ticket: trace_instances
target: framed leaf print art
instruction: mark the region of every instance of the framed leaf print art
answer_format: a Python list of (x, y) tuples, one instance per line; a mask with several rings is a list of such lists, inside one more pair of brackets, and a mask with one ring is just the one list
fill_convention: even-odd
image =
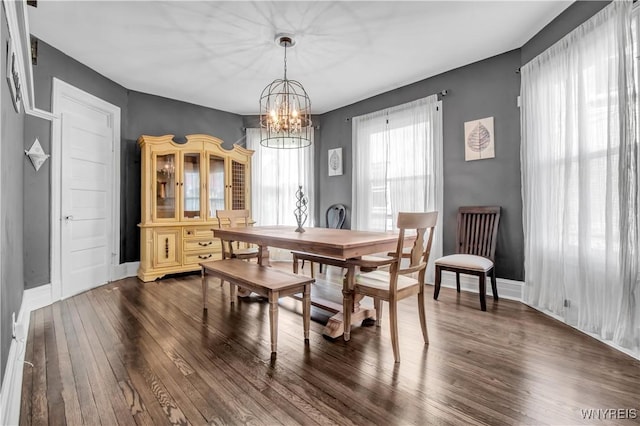
[(12, 38), (7, 40), (6, 76), (12, 101), (16, 112), (20, 112), (21, 96), (21, 91), (20, 80), (18, 70), (17, 55)]
[(494, 135), (494, 117), (488, 117), (482, 119), (466, 122), (464, 123), (465, 137), (465, 161), (469, 161), (482, 159), (495, 158)]
[(328, 176), (337, 176), (343, 174), (342, 161), (342, 148), (337, 148), (335, 149), (330, 149), (328, 152)]

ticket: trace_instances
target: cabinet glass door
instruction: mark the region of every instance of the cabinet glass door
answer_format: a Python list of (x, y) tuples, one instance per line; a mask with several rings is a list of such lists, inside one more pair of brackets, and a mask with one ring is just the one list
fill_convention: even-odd
[(176, 182), (175, 165), (176, 155), (172, 152), (171, 154), (159, 155), (155, 156), (155, 169), (156, 173), (155, 186), (155, 194), (156, 206), (155, 217), (159, 219), (175, 219), (176, 215), (176, 194), (177, 186)]
[(209, 218), (215, 218), (216, 214), (215, 215), (216, 210), (221, 210), (225, 209), (225, 185), (224, 160), (225, 159), (211, 155), (209, 157), (208, 196), (208, 200)]
[(197, 219), (201, 218), (201, 206), (200, 189), (201, 185), (200, 180), (200, 153), (183, 153), (183, 180), (180, 185), (183, 192), (183, 214), (185, 219)]

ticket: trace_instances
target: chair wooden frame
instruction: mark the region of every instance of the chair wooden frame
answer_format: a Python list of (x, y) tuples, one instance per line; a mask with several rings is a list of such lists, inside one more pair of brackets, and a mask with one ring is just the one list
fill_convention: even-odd
[(501, 212), (501, 208), (497, 206), (479, 206), (477, 207), (460, 207), (458, 212), (457, 221), (456, 244), (456, 254), (470, 255), (488, 259), (492, 263), (486, 268), (476, 268), (466, 267), (454, 264), (446, 264), (452, 257), (446, 256), (436, 260), (436, 269), (434, 297), (437, 301), (441, 286), (441, 276), (443, 270), (456, 273), (456, 283), (457, 291), (460, 292), (460, 273), (477, 276), (479, 281), (479, 291), (481, 310), (486, 312), (486, 283), (487, 275), (490, 275), (493, 296), (494, 300), (498, 300), (498, 296), (495, 271), (495, 256), (498, 228)]
[[(372, 297), (376, 311), (376, 325), (380, 326), (381, 321), (382, 307), (381, 301), (387, 301), (389, 305), (390, 331), (395, 362), (400, 362), (398, 335), (397, 308), (397, 301), (417, 294), (420, 324), (425, 344), (429, 342), (426, 321), (424, 298), (425, 273), (430, 254), (438, 212), (418, 213), (410, 213), (400, 212), (398, 216), (397, 225), (399, 229), (398, 241), (396, 250), (390, 258), (382, 258), (378, 261), (361, 259), (353, 261), (355, 265), (374, 271), (358, 275), (355, 281), (354, 292), (360, 294)], [(409, 254), (404, 250), (405, 232), (414, 228), (416, 232), (416, 238)], [(376, 280), (383, 278), (388, 278), (389, 283), (388, 287), (366, 285), (369, 278)], [(347, 328), (351, 326), (351, 312), (344, 312), (344, 322)], [(385, 265), (389, 265), (389, 272), (376, 269)], [(409, 265), (403, 267), (402, 258), (409, 259)], [(418, 273), (417, 279), (405, 276)], [(405, 282), (399, 285), (399, 276)]]
[[(245, 210), (216, 210), (216, 220), (217, 218), (219, 228), (221, 228), (225, 225), (232, 228), (241, 225), (245, 227), (249, 226), (249, 210), (243, 209)], [(258, 258), (258, 249), (255, 247), (251, 247), (241, 248), (238, 242), (236, 249), (234, 249), (232, 241), (227, 241), (221, 240), (222, 248), (222, 259), (236, 258), (246, 260), (244, 259)]]
[[(218, 222), (218, 226), (221, 230), (225, 226), (232, 228), (241, 225), (245, 227), (249, 227), (249, 220), (250, 212), (245, 208), (240, 210), (216, 210), (216, 218)], [(253, 258), (258, 259), (259, 252), (257, 247), (240, 247), (239, 242), (236, 242), (236, 248), (233, 247), (233, 241), (226, 241), (221, 239), (221, 259), (230, 259), (234, 258), (248, 261)], [(241, 297), (249, 296), (251, 292), (244, 288), (239, 291)], [(221, 279), (220, 286), (224, 286), (224, 280)], [(233, 285), (230, 286), (233, 290)]]

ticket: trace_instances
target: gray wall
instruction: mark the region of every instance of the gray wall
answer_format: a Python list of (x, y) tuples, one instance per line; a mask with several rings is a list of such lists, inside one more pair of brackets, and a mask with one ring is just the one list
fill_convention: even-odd
[(1, 119), (0, 158), (0, 235), (0, 336), (1, 367), (0, 384), (4, 377), (5, 369), (12, 339), (12, 313), (19, 314), (24, 288), (23, 257), (23, 168), (27, 160), (23, 151), (24, 107), (19, 114), (14, 109), (8, 89), (6, 77), (6, 49), (8, 37), (8, 28), (3, 7), (2, 7), (0, 44), (0, 55), (2, 59), (0, 66), (0, 84), (2, 84), (0, 106)]
[[(351, 149), (351, 117), (357, 116), (421, 98), (448, 89), (448, 95), (443, 98), (444, 177), (443, 226), (445, 254), (454, 253), (454, 246), (457, 208), (462, 205), (499, 205), (503, 207), (496, 258), (498, 277), (523, 280), (523, 242), (519, 152), (520, 142), (519, 111), (517, 107), (520, 79), (516, 72), (520, 64), (520, 50), (510, 52), (450, 71), (325, 114), (321, 118), (321, 143), (317, 147), (316, 155), (318, 159), (319, 203), (321, 212), (334, 203), (343, 203), (351, 207), (352, 154)], [(467, 162), (464, 159), (464, 122), (490, 116), (494, 117), (495, 146), (496, 158)], [(327, 164), (327, 149), (343, 147), (344, 175), (328, 177)]]
[(140, 221), (141, 208), (140, 203), (140, 150), (136, 140), (143, 134), (158, 136), (168, 134), (174, 134), (176, 142), (183, 142), (186, 135), (199, 133), (212, 135), (224, 141), (223, 147), (230, 149), (235, 142), (243, 143), (243, 123), (242, 116), (161, 97), (132, 91), (128, 98), (128, 123), (122, 143), (123, 159), (121, 166), (123, 175), (122, 196), (127, 201), (122, 203), (121, 258), (123, 262), (139, 261), (139, 232), (137, 225)]
[(521, 48), (521, 65), (525, 64), (545, 50), (592, 16), (599, 11), (611, 1), (577, 1), (572, 4), (556, 18), (525, 44)]
[[(34, 81), (37, 107), (46, 111), (51, 111), (52, 82), (55, 77), (121, 108), (121, 203), (120, 262), (139, 261), (139, 232), (137, 226), (140, 219), (140, 152), (136, 142), (141, 134), (159, 135), (175, 134), (177, 141), (183, 140), (186, 134), (205, 133), (224, 139), (226, 148), (242, 137), (242, 118), (238, 115), (169, 99), (128, 90), (73, 59), (40, 40), (38, 54), (38, 64), (34, 68)], [(34, 261), (25, 266), (25, 279), (27, 289), (50, 282), (50, 205), (51, 172), (48, 161), (37, 174), (25, 168), (25, 185), (31, 189), (24, 196), (25, 220), (34, 225), (24, 230), (25, 256)], [(37, 136), (46, 152), (51, 152), (51, 126), (48, 121), (28, 116), (25, 127), (25, 146), (30, 145)]]
[[(38, 58), (37, 65), (33, 67), (36, 108), (51, 112), (53, 76), (61, 80), (117, 106), (121, 109), (121, 136), (124, 141), (124, 131), (127, 121), (127, 90), (124, 88), (40, 40), (38, 47)], [(25, 264), (25, 287), (31, 288), (50, 283), (51, 207), (51, 177), (50, 160), (37, 173), (31, 168), (25, 168), (24, 173), (25, 189), (24, 201), (25, 223), (30, 224), (24, 231), (24, 256), (30, 261)], [(45, 152), (51, 153), (51, 122), (28, 115), (25, 124), (24, 148), (28, 148), (37, 136)], [(122, 187), (127, 184), (122, 180)], [(122, 204), (127, 205), (123, 199)]]
[[(519, 122), (515, 99), (519, 91), (519, 79), (515, 71), (522, 63), (539, 53), (604, 6), (606, 2), (577, 2), (520, 49), (436, 76), (325, 114), (314, 121), (321, 126), (316, 135), (315, 157), (317, 173), (315, 218), (322, 224), (325, 207), (338, 202), (351, 205), (351, 124), (346, 119), (432, 94), (443, 89), (449, 90), (449, 95), (444, 98), (445, 188), (444, 211), (445, 253), (453, 251), (455, 211), (459, 204), (501, 204), (504, 208), (498, 251), (498, 274), (503, 278), (522, 279), (522, 238), (519, 166)], [(38, 64), (34, 69), (36, 107), (50, 111), (52, 80), (54, 76), (120, 107), (122, 114), (121, 262), (139, 260), (139, 241), (137, 225), (140, 215), (139, 196), (140, 186), (139, 151), (136, 141), (141, 134), (175, 134), (178, 140), (189, 133), (208, 133), (223, 139), (226, 147), (242, 138), (243, 118), (237, 115), (137, 92), (130, 92), (40, 40)], [(24, 255), (31, 260), (25, 268), (26, 289), (50, 282), (50, 202), (51, 173), (48, 161), (38, 173), (25, 168), (23, 177), (26, 189), (24, 199), (25, 222), (31, 225), (24, 232)], [(464, 121), (494, 115), (496, 138), (496, 159), (464, 163), (461, 141)], [(28, 147), (37, 136), (46, 152), (50, 152), (50, 123), (37, 118), (26, 117), (24, 146)], [(327, 149), (344, 147), (345, 175), (337, 177), (327, 177)]]
[[(351, 117), (364, 114), (411, 101), (447, 89), (450, 93), (443, 98), (444, 170), (443, 230), (444, 236), (444, 254), (454, 253), (457, 207), (463, 205), (499, 205), (503, 207), (496, 256), (498, 277), (522, 281), (524, 277), (524, 247), (522, 223), (522, 206), (520, 182), (520, 133), (519, 112), (516, 99), (520, 91), (519, 67), (532, 59), (600, 10), (611, 1), (577, 1), (519, 49), (447, 72), (322, 115), (320, 119), (320, 143), (316, 144), (317, 200), (316, 219), (322, 220), (323, 213), (329, 205), (339, 202), (351, 207), (352, 174), (351, 135)], [(494, 116), (496, 144), (496, 157), (492, 159), (464, 162), (463, 131), (464, 121)], [(327, 164), (327, 150), (338, 147), (343, 147), (344, 175), (328, 177)]]

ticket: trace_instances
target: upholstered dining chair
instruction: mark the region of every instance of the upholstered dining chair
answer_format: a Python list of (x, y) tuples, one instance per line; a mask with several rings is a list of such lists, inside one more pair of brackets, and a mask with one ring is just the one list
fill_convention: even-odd
[[(397, 302), (410, 296), (417, 295), (418, 308), (420, 323), (425, 344), (428, 344), (428, 336), (424, 300), (424, 291), (426, 267), (429, 259), (438, 212), (410, 213), (402, 212), (398, 214), (397, 226), (399, 230), (398, 242), (396, 250), (390, 258), (382, 258), (378, 261), (373, 261), (373, 256), (365, 260), (355, 260), (356, 266), (374, 269), (373, 271), (359, 274), (355, 277), (354, 293), (372, 297), (376, 311), (376, 325), (380, 327), (382, 308), (381, 301), (387, 301), (389, 305), (389, 318), (391, 339), (395, 362), (400, 362), (398, 335)], [(405, 235), (407, 230), (416, 230), (416, 239), (407, 257), (404, 248)], [(350, 328), (351, 318), (350, 312), (343, 313), (345, 326)], [(389, 270), (376, 269), (385, 265), (389, 265)], [(409, 259), (408, 265), (403, 265), (402, 258)]]
[(486, 276), (490, 274), (492, 290), (494, 300), (498, 300), (495, 270), (495, 254), (498, 228), (501, 211), (500, 206), (482, 206), (480, 207), (460, 207), (457, 216), (456, 249), (456, 254), (441, 257), (435, 261), (436, 274), (435, 278), (434, 299), (437, 299), (440, 291), (442, 271), (456, 272), (456, 289), (460, 293), (460, 273), (478, 276), (479, 281), (479, 287), (481, 310), (486, 312)]
[[(343, 204), (333, 204), (327, 208), (325, 216), (327, 228), (342, 229), (346, 219), (346, 206)], [(311, 277), (315, 277), (314, 268), (314, 263), (319, 263), (319, 272), (322, 273), (323, 265), (327, 260), (325, 257), (303, 252), (293, 252), (294, 260), (297, 265), (297, 260), (302, 260), (302, 269), (306, 260), (310, 261)]]

